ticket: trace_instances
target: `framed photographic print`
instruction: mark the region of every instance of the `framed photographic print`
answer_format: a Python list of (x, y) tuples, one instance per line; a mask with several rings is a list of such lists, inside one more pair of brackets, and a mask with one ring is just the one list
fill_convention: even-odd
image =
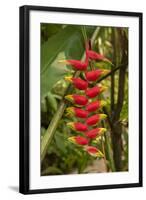
[(70, 191), (90, 190), (131, 187), (138, 187), (142, 186), (142, 13), (114, 11), (80, 9), (32, 6), (22, 6), (20, 9), (20, 192), (24, 194)]

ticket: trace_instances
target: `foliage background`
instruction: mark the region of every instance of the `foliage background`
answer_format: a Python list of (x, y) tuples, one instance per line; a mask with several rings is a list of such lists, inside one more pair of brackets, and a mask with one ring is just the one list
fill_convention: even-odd
[[(99, 162), (78, 149), (77, 147), (67, 141), (68, 136), (76, 133), (74, 133), (66, 127), (66, 123), (69, 121), (64, 114), (62, 116), (57, 125), (57, 128), (50, 142), (47, 146), (46, 153), (41, 163), (41, 175), (65, 174), (74, 173), (88, 173), (97, 172), (124, 171), (128, 171), (128, 71), (127, 67), (128, 63), (128, 28), (108, 27), (103, 27), (85, 26), (87, 38), (91, 38), (95, 31), (97, 32), (92, 45), (94, 50), (103, 54), (111, 60), (114, 66), (101, 62), (96, 63), (96, 67), (106, 69), (110, 69), (114, 72), (100, 82), (109, 88), (104, 97), (108, 103), (104, 111), (109, 116), (104, 126), (108, 128), (108, 131), (103, 139), (103, 144), (99, 147), (102, 149), (104, 145), (106, 157), (106, 161), (100, 160)], [(70, 74), (72, 69), (69, 67), (60, 65), (57, 60), (66, 59), (81, 59), (84, 52), (84, 39), (81, 26), (56, 24), (41, 24), (41, 144), (44, 139), (46, 134), (48, 134), (47, 129), (53, 117), (58, 110), (60, 104), (67, 89), (68, 85), (63, 78), (66, 75)]]

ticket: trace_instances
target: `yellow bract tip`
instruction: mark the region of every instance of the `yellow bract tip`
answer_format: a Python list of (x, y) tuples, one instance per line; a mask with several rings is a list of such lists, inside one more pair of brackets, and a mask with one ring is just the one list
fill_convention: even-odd
[(67, 126), (73, 130), (74, 130), (74, 122), (69, 122), (68, 121)]
[(101, 89), (102, 92), (108, 89), (108, 87), (104, 86), (102, 86)]
[(103, 119), (104, 119), (108, 116), (105, 114), (100, 114), (100, 118)]
[(66, 110), (67, 113), (66, 116), (69, 116), (74, 114), (74, 107), (68, 107)]
[(103, 133), (108, 130), (105, 128), (100, 128), (100, 133)]
[(64, 98), (70, 101), (74, 100), (73, 99), (73, 96), (71, 95), (66, 95)]
[(72, 76), (66, 76), (63, 78), (67, 81), (72, 82)]
[(103, 71), (103, 75), (105, 75), (109, 73), (111, 71), (107, 69), (104, 69)]
[(98, 150), (97, 154), (96, 152), (96, 157), (103, 158), (104, 156), (104, 154), (102, 152)]
[(69, 107), (67, 108), (66, 109), (67, 113), (68, 111), (72, 111), (74, 107)]
[(102, 107), (107, 105), (107, 102), (103, 100), (102, 101), (101, 99), (100, 104)]
[(71, 126), (73, 123), (74, 122), (69, 122), (68, 121), (67, 126)]
[(109, 63), (110, 64), (114, 66), (114, 65), (109, 59), (105, 58), (104, 61)]
[(59, 60), (58, 63), (68, 64), (68, 61), (66, 60)]
[(70, 137), (69, 136), (68, 141), (69, 141), (74, 143), (75, 141), (75, 140), (74, 136)]

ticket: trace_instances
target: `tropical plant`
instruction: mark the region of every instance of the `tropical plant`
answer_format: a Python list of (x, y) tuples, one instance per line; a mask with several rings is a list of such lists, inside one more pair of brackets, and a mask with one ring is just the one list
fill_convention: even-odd
[[(89, 173), (94, 171), (88, 167), (96, 164), (96, 171), (123, 171), (128, 170), (128, 71), (127, 67), (128, 63), (128, 32), (126, 28), (101, 27), (69, 25), (47, 24), (41, 24), (41, 175), (57, 174), (80, 173)], [(98, 119), (102, 112), (107, 115), (107, 119), (98, 123), (99, 127), (94, 127), (89, 130), (85, 130), (85, 121), (87, 125)], [(104, 161), (104, 169), (99, 169), (99, 163)], [(84, 129), (84, 131), (77, 131), (77, 121), (80, 128)], [(75, 107), (73, 103), (77, 104), (81, 103), (83, 107)], [(67, 60), (64, 65), (58, 61)], [(101, 94), (102, 87), (107, 90)], [(87, 105), (86, 98), (91, 102)], [(69, 102), (65, 99), (71, 99), (72, 103)], [(99, 128), (103, 128), (101, 135)], [(77, 146), (73, 143), (79, 143)], [(97, 154), (97, 151), (103, 153)], [(94, 114), (98, 110), (98, 114)], [(88, 115), (89, 111), (92, 114)], [(70, 129), (67, 124), (72, 128)], [(97, 155), (96, 157), (92, 155)], [(84, 147), (82, 148), (83, 143)]]

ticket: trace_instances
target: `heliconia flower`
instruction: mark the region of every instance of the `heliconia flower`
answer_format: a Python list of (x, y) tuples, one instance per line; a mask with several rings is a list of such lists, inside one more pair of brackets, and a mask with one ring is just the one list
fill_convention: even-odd
[(101, 120), (106, 118), (108, 116), (105, 114), (96, 114), (86, 119), (86, 124), (90, 126), (95, 125)]
[(96, 147), (92, 146), (86, 146), (85, 145), (84, 150), (92, 156), (95, 157), (99, 157), (100, 158), (104, 157), (103, 153), (98, 149)]
[(87, 52), (87, 54), (90, 59), (104, 61), (109, 61), (105, 56), (94, 51), (90, 50), (86, 50)]
[(84, 106), (88, 103), (88, 99), (84, 96), (82, 95), (78, 95), (75, 94), (71, 95), (66, 95), (65, 98), (66, 99), (72, 102), (73, 103)]
[(105, 75), (110, 72), (110, 70), (104, 69), (95, 69), (97, 70), (87, 71), (85, 74), (86, 80), (91, 81), (95, 81), (101, 77), (99, 76)]
[(97, 128), (90, 130), (85, 133), (85, 135), (91, 139), (95, 139), (97, 137), (102, 135), (107, 129), (105, 128)]
[(66, 80), (72, 83), (73, 83), (74, 87), (80, 90), (86, 90), (88, 86), (88, 82), (84, 80), (83, 80), (80, 78), (75, 78), (70, 76), (66, 76), (68, 77), (65, 77), (65, 81)]
[(87, 145), (88, 143), (88, 139), (84, 137), (80, 136), (71, 136), (73, 137), (70, 137), (67, 139), (75, 144), (82, 145)]
[(88, 128), (86, 124), (83, 124), (79, 122), (71, 122), (67, 123), (67, 126), (71, 128), (71, 129), (75, 131), (84, 132), (88, 130)]
[(87, 105), (86, 104), (86, 109), (88, 112), (92, 112), (96, 111), (101, 108), (107, 104), (106, 101), (102, 101), (104, 100), (98, 101), (99, 100), (92, 102)]
[(87, 92), (85, 92), (88, 97), (93, 98), (97, 96), (99, 94), (107, 89), (107, 87), (103, 86), (95, 86), (91, 88), (89, 88), (85, 91)]
[(78, 70), (83, 71), (87, 69), (88, 65), (88, 55), (86, 51), (86, 57), (85, 62), (83, 62), (79, 60), (71, 60), (73, 59), (67, 60), (61, 60), (58, 62), (63, 63), (64, 63), (68, 65), (72, 65), (75, 70)]
[(67, 115), (68, 113), (69, 115), (81, 118), (87, 118), (88, 116), (88, 111), (78, 108), (74, 107), (69, 107), (65, 110), (67, 111)]

